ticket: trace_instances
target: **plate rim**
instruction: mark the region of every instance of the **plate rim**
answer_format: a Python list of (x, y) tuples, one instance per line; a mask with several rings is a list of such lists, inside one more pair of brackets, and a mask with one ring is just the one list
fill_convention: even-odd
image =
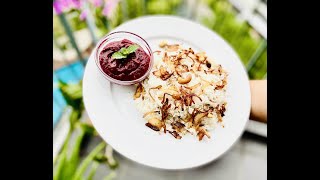
[[(247, 82), (249, 95), (248, 98), (248, 105), (249, 109), (245, 116), (246, 117), (244, 125), (239, 135), (225, 151), (215, 156), (212, 156), (213, 158), (207, 160), (207, 161), (200, 164), (199, 163), (192, 166), (185, 167), (179, 168), (181, 167), (173, 168), (169, 167), (169, 168), (157, 166), (135, 160), (132, 156), (125, 155), (121, 152), (105, 139), (105, 137), (101, 136), (100, 136), (107, 144), (112, 146), (115, 151), (131, 161), (132, 161), (144, 166), (164, 170), (184, 170), (196, 168), (204, 166), (210, 163), (219, 159), (231, 149), (239, 140), (244, 132), (247, 125), (248, 125), (251, 108), (251, 97), (250, 80), (247, 71), (238, 54), (233, 48), (224, 38), (214, 31), (199, 23), (200, 22), (193, 21), (189, 19), (177, 16), (167, 15), (148, 15), (132, 19), (123, 23), (108, 33), (108, 34), (118, 30), (122, 28), (122, 26), (126, 26), (128, 23), (132, 23), (132, 21), (153, 18), (157, 18), (161, 19), (162, 18), (174, 20), (185, 21), (189, 23), (192, 23), (199, 27), (216, 35), (216, 36), (227, 44), (229, 49), (233, 52), (236, 57), (240, 62), (242, 68), (244, 72), (245, 80)], [(85, 91), (84, 85), (86, 81), (83, 81), (83, 98), (85, 109), (87, 109), (86, 104)], [(85, 69), (83, 79), (84, 80), (87, 73), (87, 67), (85, 67)], [(91, 120), (91, 116), (89, 112), (87, 112), (88, 115)], [(91, 52), (89, 59), (89, 61), (92, 54)], [(92, 52), (96, 49), (96, 47), (95, 47)], [(95, 125), (92, 122), (93, 126)], [(98, 131), (96, 127), (95, 129)]]

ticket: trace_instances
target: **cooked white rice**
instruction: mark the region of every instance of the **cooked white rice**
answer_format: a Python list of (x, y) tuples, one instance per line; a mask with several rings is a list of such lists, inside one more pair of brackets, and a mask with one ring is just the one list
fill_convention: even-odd
[[(184, 134), (189, 133), (195, 136), (199, 134), (199, 127), (205, 128), (205, 132), (214, 129), (217, 125), (222, 123), (222, 117), (225, 109), (221, 110), (222, 106), (224, 108), (226, 104), (225, 94), (226, 94), (227, 75), (226, 71), (222, 69), (221, 65), (216, 64), (213, 60), (208, 58), (204, 53), (190, 53), (190, 49), (184, 49), (180, 46), (176, 46), (179, 50), (171, 49), (169, 44), (157, 52), (154, 53), (154, 64), (150, 74), (141, 84), (143, 88), (143, 91), (140, 96), (135, 98), (136, 106), (139, 111), (143, 114), (146, 114), (145, 119), (150, 122), (150, 119), (158, 119), (165, 123), (165, 127), (164, 127), (160, 126), (159, 130), (164, 132), (164, 128), (170, 132), (175, 131), (182, 137)], [(172, 105), (167, 111), (169, 115), (165, 120), (162, 120), (161, 108), (163, 104), (164, 93), (175, 94), (180, 91), (181, 86), (185, 89), (196, 96), (191, 96), (193, 102), (190, 106), (186, 105), (177, 106), (175, 99), (169, 95), (164, 96), (168, 99), (168, 105)], [(189, 72), (177, 73), (171, 63), (175, 61), (177, 57), (181, 57), (180, 64), (188, 67)], [(169, 74), (173, 73), (168, 79), (164, 80), (158, 76), (155, 75), (155, 71), (159, 71), (160, 67), (164, 67)], [(190, 118), (194, 110), (199, 113), (202, 112), (206, 112), (206, 116), (202, 118), (200, 123), (194, 124), (194, 117)], [(177, 81), (181, 74), (181, 78), (185, 78), (189, 75), (191, 75), (191, 81), (185, 84), (181, 84)], [(177, 128), (172, 127), (171, 122), (178, 122), (184, 124), (184, 128), (177, 130)], [(209, 62), (210, 66), (205, 65), (208, 63), (199, 63), (201, 58), (205, 58), (205, 62)], [(164, 60), (165, 52), (170, 59), (170, 61)], [(197, 61), (193, 61), (188, 55), (189, 54), (193, 59), (196, 57)], [(155, 89), (151, 89), (158, 86), (162, 88)], [(201, 70), (196, 68), (201, 65)], [(179, 102), (183, 104), (184, 101), (179, 101)], [(191, 90), (187, 89), (188, 87), (193, 89)], [(182, 55), (180, 54), (187, 54), (186, 56)], [(208, 106), (211, 110), (207, 110)], [(206, 136), (210, 138), (210, 134)], [(155, 113), (149, 113), (155, 111)], [(198, 139), (201, 140), (203, 136), (202, 137)]]

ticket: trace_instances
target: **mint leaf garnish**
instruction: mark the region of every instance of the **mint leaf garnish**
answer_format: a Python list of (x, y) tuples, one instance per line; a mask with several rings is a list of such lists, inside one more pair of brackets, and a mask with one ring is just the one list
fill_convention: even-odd
[(128, 56), (121, 54), (123, 53), (117, 52), (116, 52), (112, 54), (112, 58), (115, 59), (122, 59), (127, 57)]
[(124, 55), (128, 55), (129, 54), (126, 48), (122, 48), (117, 52), (119, 52)]
[(112, 58), (115, 59), (121, 59), (125, 58), (130, 54), (136, 51), (139, 47), (138, 45), (134, 44), (126, 48), (122, 48), (118, 51), (114, 53), (113, 52)]
[(140, 47), (138, 45), (134, 44), (135, 45), (131, 45), (126, 49), (128, 53), (129, 54), (134, 52)]

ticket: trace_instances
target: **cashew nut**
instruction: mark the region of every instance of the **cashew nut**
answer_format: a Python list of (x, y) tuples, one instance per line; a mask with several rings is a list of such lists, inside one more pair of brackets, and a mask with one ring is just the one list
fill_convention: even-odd
[(181, 99), (180, 95), (178, 94), (174, 94), (172, 95), (173, 99), (177, 100)]
[(153, 119), (149, 119), (148, 122), (149, 123), (153, 126), (158, 127), (160, 129), (163, 125), (162, 121), (161, 120), (156, 118), (151, 118)]
[(181, 84), (186, 84), (190, 82), (192, 78), (192, 77), (189, 73), (186, 78), (178, 77), (178, 83)]
[(161, 41), (159, 45), (160, 48), (165, 48), (163, 47), (167, 46), (167, 42), (165, 41)]
[(212, 118), (213, 116), (214, 115), (210, 113), (206, 116), (209, 118)]

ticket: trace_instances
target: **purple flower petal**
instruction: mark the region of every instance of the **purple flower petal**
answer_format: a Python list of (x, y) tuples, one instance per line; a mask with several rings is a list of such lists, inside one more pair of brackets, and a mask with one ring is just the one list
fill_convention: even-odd
[(72, 8), (79, 9), (81, 8), (81, 1), (79, 0), (70, 0), (71, 2), (70, 3), (72, 7)]
[(63, 12), (68, 11), (70, 9), (79, 9), (80, 11), (82, 4), (83, 3), (79, 0), (55, 0), (53, 3), (53, 7), (55, 11), (58, 15), (62, 13)]
[(62, 8), (60, 1), (54, 1), (53, 3), (53, 7), (57, 15), (60, 15), (62, 12), (63, 11)]
[(117, 5), (119, 0), (105, 0), (105, 5), (102, 13), (104, 14), (102, 15), (106, 15), (104, 16), (110, 17), (112, 14)]
[(83, 20), (82, 21), (86, 19), (87, 15), (87, 11), (85, 10), (84, 9), (81, 13), (79, 18), (81, 19), (79, 20)]
[(59, 2), (61, 6), (63, 11), (64, 11), (70, 8), (70, 0), (55, 0)]
[(90, 0), (91, 3), (96, 7), (101, 7), (103, 5), (103, 1), (101, 0)]

